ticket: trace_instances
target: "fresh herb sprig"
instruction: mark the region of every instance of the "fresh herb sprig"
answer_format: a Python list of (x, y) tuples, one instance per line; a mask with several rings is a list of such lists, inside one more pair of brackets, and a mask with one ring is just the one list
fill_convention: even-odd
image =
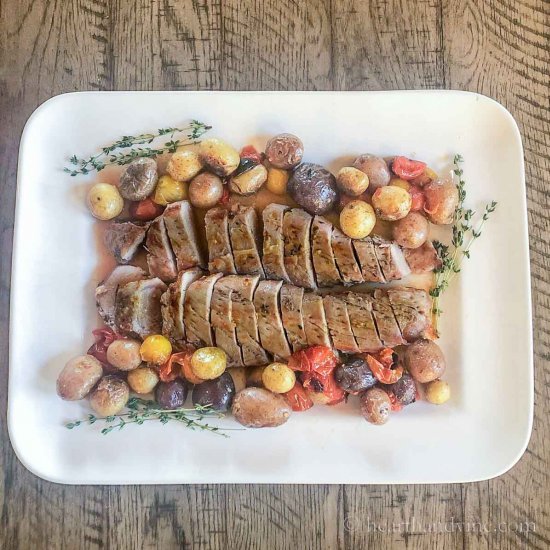
[(159, 409), (157, 403), (132, 396), (126, 406), (128, 411), (123, 413), (106, 417), (100, 417), (90, 414), (84, 419), (66, 423), (65, 428), (72, 429), (85, 424), (91, 425), (97, 422), (104, 422), (108, 424), (100, 432), (105, 435), (116, 429), (120, 430), (130, 424), (142, 425), (144, 422), (156, 420), (163, 424), (173, 421), (180, 422), (192, 430), (198, 429), (211, 432), (226, 437), (230, 437), (224, 432), (230, 429), (213, 426), (203, 421), (206, 417), (223, 418), (223, 414), (214, 411), (208, 406), (197, 405), (192, 409), (177, 409), (171, 410)]
[(449, 286), (453, 279), (461, 270), (461, 266), (463, 258), (470, 258), (470, 251), (473, 244), (481, 235), (484, 225), (496, 208), (497, 202), (493, 201), (485, 205), (484, 211), (480, 220), (474, 223), (475, 211), (469, 208), (465, 208), (466, 192), (462, 166), (463, 160), (462, 156), (457, 154), (452, 161), (454, 166), (453, 173), (458, 179), (457, 187), (459, 200), (455, 211), (452, 229), (451, 245), (446, 245), (438, 241), (434, 241), (434, 246), (441, 261), (441, 266), (435, 269), (435, 283), (429, 294), (433, 297), (433, 312), (435, 328), (437, 332), (437, 322), (442, 311), (440, 307), (440, 297)]
[[(108, 165), (124, 165), (139, 157), (155, 157), (165, 153), (173, 153), (180, 147), (198, 143), (199, 138), (212, 127), (196, 120), (192, 120), (189, 125), (181, 128), (173, 127), (158, 129), (156, 133), (146, 133), (135, 136), (123, 136), (112, 144), (102, 148), (101, 152), (87, 158), (80, 158), (74, 155), (69, 159), (71, 167), (65, 167), (64, 171), (72, 176), (85, 175), (94, 171), (100, 171)], [(134, 147), (141, 145), (149, 145), (162, 136), (169, 136), (169, 140), (159, 147)], [(185, 139), (181, 138), (175, 139), (176, 134), (185, 134)], [(120, 151), (118, 150), (132, 148), (128, 151)]]

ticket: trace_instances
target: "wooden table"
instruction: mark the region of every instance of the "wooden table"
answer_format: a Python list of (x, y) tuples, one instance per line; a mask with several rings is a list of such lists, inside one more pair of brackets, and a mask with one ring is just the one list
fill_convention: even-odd
[[(0, 549), (68, 548), (334, 548), (547, 548), (550, 543), (549, 430), (550, 285), (548, 275), (550, 252), (550, 204), (548, 188), (550, 165), (550, 3), (546, 0), (400, 0), (116, 0), (3, 0), (0, 4), (0, 247), (0, 369)], [(10, 265), (18, 144), (26, 118), (41, 102), (56, 94), (77, 90), (298, 89), (384, 90), (382, 89), (445, 88), (473, 90), (491, 96), (505, 105), (518, 121), (523, 136), (526, 159), (535, 332), (536, 406), (533, 435), (527, 452), (517, 466), (499, 479), (468, 485), (407, 486), (219, 486), (66, 487), (42, 481), (21, 467), (9, 444), (5, 418), (6, 404)]]

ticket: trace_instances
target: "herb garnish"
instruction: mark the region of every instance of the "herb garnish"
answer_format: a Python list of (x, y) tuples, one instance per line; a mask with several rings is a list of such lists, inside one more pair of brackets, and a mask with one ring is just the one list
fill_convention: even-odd
[[(85, 175), (95, 170), (99, 172), (108, 165), (124, 165), (139, 157), (154, 157), (166, 153), (175, 153), (178, 147), (196, 144), (201, 136), (212, 127), (193, 119), (189, 125), (182, 128), (173, 127), (158, 129), (156, 133), (147, 133), (134, 136), (124, 136), (112, 144), (103, 148), (101, 152), (88, 158), (80, 158), (74, 155), (68, 159), (72, 167), (65, 167), (64, 171), (72, 176)], [(125, 152), (114, 152), (120, 149), (126, 149), (138, 145), (148, 145), (161, 136), (169, 136), (169, 140), (158, 148), (148, 147), (137, 147)], [(185, 133), (186, 140), (173, 138), (178, 133)]]
[(122, 430), (127, 424), (135, 424), (142, 425), (145, 421), (158, 420), (164, 425), (171, 420), (183, 423), (188, 428), (205, 430), (226, 437), (230, 437), (223, 432), (230, 429), (216, 427), (202, 421), (207, 417), (223, 418), (223, 414), (214, 411), (208, 406), (197, 405), (192, 409), (177, 409), (171, 410), (159, 409), (157, 403), (132, 396), (126, 405), (128, 412), (101, 418), (91, 414), (85, 419), (67, 423), (65, 427), (69, 429), (73, 429), (83, 424), (93, 424), (99, 421), (104, 421), (108, 425), (100, 431), (104, 436), (115, 429)]
[(435, 248), (442, 263), (440, 267), (435, 269), (435, 286), (429, 291), (433, 299), (433, 306), (434, 324), (437, 332), (437, 321), (442, 311), (439, 306), (439, 300), (442, 294), (446, 290), (453, 279), (461, 270), (461, 263), (464, 258), (470, 258), (470, 249), (475, 240), (480, 237), (484, 225), (496, 208), (497, 202), (493, 201), (485, 206), (483, 214), (478, 223), (474, 225), (475, 210), (463, 208), (466, 197), (465, 183), (461, 166), (463, 162), (462, 155), (456, 154), (453, 160), (454, 168), (453, 172), (458, 178), (457, 186), (459, 199), (454, 216), (451, 245), (446, 245), (438, 241), (433, 242)]

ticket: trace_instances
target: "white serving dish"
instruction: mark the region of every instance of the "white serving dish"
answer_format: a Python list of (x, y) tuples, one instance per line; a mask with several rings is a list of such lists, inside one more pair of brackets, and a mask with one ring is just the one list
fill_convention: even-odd
[[(491, 99), (473, 93), (445, 91), (408, 92), (106, 92), (73, 93), (55, 97), (36, 109), (25, 127), (20, 148), (11, 299), (10, 355), (8, 424), (11, 441), (20, 461), (35, 474), (50, 481), (74, 484), (246, 483), (441, 483), (476, 481), (498, 476), (513, 466), (523, 453), (530, 437), (533, 409), (533, 377), (530, 286), (523, 153), (518, 127), (507, 110)], [(106, 270), (99, 263), (94, 225), (84, 203), (86, 187), (98, 177), (72, 178), (61, 171), (70, 154), (86, 155), (122, 136), (183, 123), (192, 117), (214, 125), (211, 135), (222, 137), (239, 147), (251, 142), (262, 148), (268, 136), (287, 130), (300, 136), (305, 144), (305, 158), (337, 169), (358, 153), (401, 154), (426, 160), (436, 169), (448, 168), (454, 152), (463, 154), (469, 205), (478, 208), (494, 198), (499, 204), (459, 278), (444, 297), (441, 344), (448, 360), (447, 378), (454, 392), (450, 403), (439, 407), (420, 402), (395, 415), (384, 427), (370, 425), (359, 416), (357, 400), (336, 408), (320, 407), (293, 416), (287, 424), (277, 429), (235, 431), (229, 440), (171, 423), (165, 426), (153, 423), (102, 436), (97, 425), (68, 431), (63, 423), (89, 413), (87, 402), (63, 402), (55, 394), (55, 378), (69, 357), (83, 353), (91, 343), (90, 330), (97, 325), (93, 289)], [(235, 428), (233, 419), (222, 422)]]

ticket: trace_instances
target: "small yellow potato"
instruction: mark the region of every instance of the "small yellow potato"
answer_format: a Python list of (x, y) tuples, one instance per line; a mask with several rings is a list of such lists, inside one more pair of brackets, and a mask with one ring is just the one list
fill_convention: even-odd
[(369, 185), (369, 180), (368, 175), (357, 168), (353, 167), (344, 167), (339, 170), (336, 178), (337, 184), (340, 190), (344, 193), (350, 196), (359, 196), (366, 191)]
[(165, 175), (159, 178), (152, 200), (157, 204), (164, 206), (171, 203), (187, 199), (188, 195), (188, 185), (184, 182), (178, 181), (168, 175)]
[(287, 190), (287, 186), (289, 178), (289, 172), (286, 170), (274, 167), (270, 167), (268, 170), (266, 188), (271, 192), (278, 195), (284, 195)]
[(150, 367), (140, 367), (128, 373), (127, 381), (132, 391), (138, 394), (147, 394), (152, 392), (159, 382), (159, 377), (157, 371)]
[(451, 392), (449, 384), (446, 382), (438, 379), (428, 383), (425, 387), (425, 395), (428, 402), (439, 405), (444, 403), (448, 401), (451, 396)]
[(169, 359), (172, 352), (172, 346), (169, 340), (165, 337), (161, 335), (150, 335), (142, 342), (140, 350), (140, 354), (143, 361), (157, 365), (163, 364)]
[(263, 370), (262, 379), (265, 388), (275, 393), (285, 393), (289, 391), (293, 388), (296, 381), (296, 377), (294, 371), (285, 364), (283, 363), (272, 363)]
[(201, 142), (199, 148), (199, 155), (200, 159), (211, 171), (220, 176), (228, 176), (236, 170), (240, 163), (240, 156), (237, 150), (225, 142), (217, 138), (211, 138)]
[(122, 212), (124, 205), (124, 201), (117, 187), (113, 185), (105, 183), (97, 183), (89, 191), (87, 197), (87, 204), (93, 216), (101, 220), (110, 220), (116, 217)]
[(406, 190), (404, 191), (409, 191), (410, 187), (410, 185), (408, 181), (398, 178), (394, 178), (390, 181), (390, 185), (392, 186), (401, 187), (399, 188)]
[(197, 153), (191, 150), (187, 149), (174, 152), (168, 163), (166, 169), (168, 174), (175, 180), (181, 182), (185, 182), (189, 181), (199, 173), (203, 167), (203, 165)]
[(376, 190), (372, 197), (372, 205), (377, 216), (386, 221), (395, 221), (404, 218), (410, 211), (412, 203), (412, 199), (409, 192), (399, 187), (389, 185), (380, 188)]
[(129, 371), (138, 368), (141, 364), (142, 361), (140, 351), (141, 344), (138, 340), (124, 339), (117, 339), (110, 344), (106, 352), (107, 361), (114, 367), (123, 371)]
[(219, 377), (226, 370), (227, 364), (227, 355), (222, 349), (215, 347), (205, 347), (199, 349), (194, 352), (191, 358), (191, 367), (194, 374), (203, 380), (210, 380)]
[(364, 201), (360, 200), (352, 200), (344, 206), (340, 214), (340, 225), (343, 232), (351, 238), (358, 239), (367, 237), (372, 231), (376, 222), (376, 217), (375, 212), (371, 205)]
[(268, 178), (268, 173), (266, 167), (260, 164), (236, 176), (232, 176), (229, 183), (230, 192), (231, 191), (240, 195), (250, 195), (258, 191)]

